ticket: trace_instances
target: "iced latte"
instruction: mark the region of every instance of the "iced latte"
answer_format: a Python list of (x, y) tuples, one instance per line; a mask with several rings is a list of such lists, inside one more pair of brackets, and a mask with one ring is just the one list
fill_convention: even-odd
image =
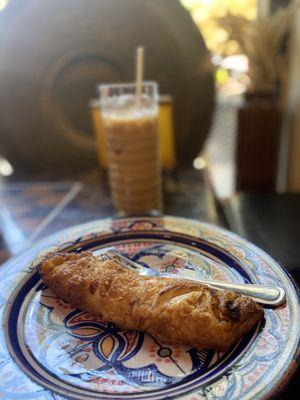
[[(138, 105), (134, 96), (134, 85), (125, 85), (127, 91), (108, 96), (105, 103), (105, 90), (101, 92), (101, 101), (103, 124), (106, 139), (109, 179), (114, 203), (117, 211), (123, 214), (141, 214), (161, 209), (161, 190), (158, 139), (158, 117), (157, 98), (155, 98), (155, 91), (156, 85), (151, 83), (143, 85), (150, 85), (149, 91), (143, 92), (142, 100)], [(128, 90), (132, 86), (133, 94)], [(115, 88), (123, 86), (111, 85)], [(111, 86), (106, 86), (107, 91)]]

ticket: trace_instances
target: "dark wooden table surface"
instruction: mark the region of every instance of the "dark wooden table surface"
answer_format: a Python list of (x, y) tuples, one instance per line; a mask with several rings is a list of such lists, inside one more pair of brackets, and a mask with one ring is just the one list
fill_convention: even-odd
[(260, 194), (240, 192), (227, 199), (222, 201), (222, 209), (224, 213), (225, 223), (228, 227), (231, 230), (255, 244), (271, 255), (278, 262), (287, 269), (300, 286), (300, 250), (299, 246), (300, 230), (300, 194), (296, 193), (288, 193), (284, 194), (268, 193)]

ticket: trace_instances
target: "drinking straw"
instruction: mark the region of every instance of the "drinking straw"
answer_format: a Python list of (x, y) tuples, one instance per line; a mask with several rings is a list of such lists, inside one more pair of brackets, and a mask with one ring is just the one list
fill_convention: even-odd
[(141, 107), (142, 93), (143, 74), (144, 70), (144, 48), (139, 46), (136, 50), (136, 91), (135, 96), (136, 94), (136, 100), (138, 107)]

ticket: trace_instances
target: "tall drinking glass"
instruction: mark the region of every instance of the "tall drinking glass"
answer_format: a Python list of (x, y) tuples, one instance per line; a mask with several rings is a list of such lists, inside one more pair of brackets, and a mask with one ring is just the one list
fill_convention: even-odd
[(161, 178), (159, 160), (158, 117), (158, 93), (157, 84), (153, 82), (144, 82), (142, 86), (142, 95), (137, 99), (136, 94), (136, 84), (118, 84), (100, 85), (100, 98), (102, 118), (105, 137), (108, 165), (109, 180), (114, 204), (119, 214), (129, 215), (147, 213), (161, 210)]

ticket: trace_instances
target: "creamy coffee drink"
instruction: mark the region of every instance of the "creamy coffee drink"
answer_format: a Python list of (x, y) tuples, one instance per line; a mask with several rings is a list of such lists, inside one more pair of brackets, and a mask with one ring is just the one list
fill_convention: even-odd
[(161, 189), (159, 159), (158, 122), (158, 115), (157, 108), (148, 107), (143, 104), (139, 107), (129, 99), (125, 99), (119, 98), (119, 105), (124, 100), (124, 106), (117, 109), (102, 110), (103, 125), (105, 134), (109, 177), (112, 194), (114, 203), (118, 211), (125, 214), (139, 214), (161, 209)]

